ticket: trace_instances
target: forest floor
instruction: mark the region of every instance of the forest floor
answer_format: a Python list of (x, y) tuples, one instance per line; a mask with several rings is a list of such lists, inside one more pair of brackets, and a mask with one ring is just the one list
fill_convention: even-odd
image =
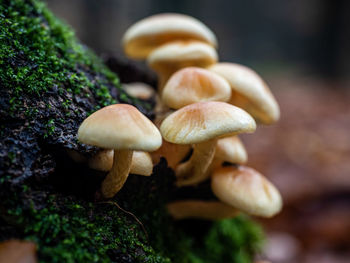
[(350, 262), (350, 240), (349, 236), (350, 222), (350, 139), (349, 133), (350, 127), (350, 92), (344, 89), (344, 85), (313, 79), (283, 76), (283, 78), (273, 78), (269, 82), (281, 108), (281, 119), (279, 123), (270, 127), (260, 127), (255, 134), (243, 137), (249, 156), (249, 165), (260, 171), (273, 181), (282, 193), (285, 205), (281, 214), (272, 219), (262, 221), (267, 229), (269, 242), (265, 249), (265, 254), (272, 262), (279, 263), (299, 262), (304, 263), (319, 262), (326, 263), (330, 262), (335, 263)]

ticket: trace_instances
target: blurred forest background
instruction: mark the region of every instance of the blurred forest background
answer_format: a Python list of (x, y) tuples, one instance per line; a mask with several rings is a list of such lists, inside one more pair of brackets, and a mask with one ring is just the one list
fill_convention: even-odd
[(123, 57), (120, 42), (122, 35), (129, 26), (140, 19), (157, 13), (170, 12), (183, 13), (196, 17), (214, 31), (218, 38), (220, 61), (226, 61), (240, 63), (250, 67), (260, 73), (270, 86), (280, 105), (282, 117), (279, 123), (270, 127), (259, 127), (255, 134), (242, 137), (248, 149), (249, 161), (248, 165), (258, 169), (274, 182), (281, 191), (285, 202), (285, 208), (280, 215), (272, 219), (262, 221), (268, 233), (268, 241), (262, 256), (275, 263), (310, 262), (327, 263), (350, 262), (350, 83), (350, 1), (342, 0), (299, 0), (289, 1), (267, 0), (263, 1), (197, 0), (179, 0), (173, 1), (153, 0), (46, 0), (53, 12), (64, 20), (74, 28), (81, 41), (101, 55), (111, 54)]

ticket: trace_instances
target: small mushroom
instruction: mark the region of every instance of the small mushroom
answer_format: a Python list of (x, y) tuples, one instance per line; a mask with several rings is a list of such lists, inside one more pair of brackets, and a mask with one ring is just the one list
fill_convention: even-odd
[[(93, 169), (95, 170), (102, 171), (106, 172), (111, 170), (113, 163), (114, 150), (104, 149), (95, 154), (95, 155), (88, 160), (88, 166)], [(133, 155), (134, 158), (134, 155), (136, 151), (135, 151)]]
[(83, 143), (107, 149), (114, 149), (114, 155), (113, 166), (102, 183), (101, 191), (104, 198), (112, 198), (123, 186), (129, 174), (131, 166), (133, 151), (153, 151), (159, 148), (162, 142), (162, 138), (156, 126), (132, 105), (124, 104), (115, 104), (103, 108), (97, 111), (84, 120), (78, 131), (78, 139)]
[(280, 113), (279, 107), (275, 99), (267, 85), (257, 73), (247, 67), (238, 64), (230, 63), (220, 63), (210, 66), (208, 69), (220, 75), (230, 83), (232, 89), (232, 93), (230, 103), (245, 110), (255, 118), (259, 122), (263, 124), (270, 124), (274, 123), (279, 119)]
[(223, 138), (222, 138), (218, 140), (216, 148), (215, 156), (214, 158), (224, 162), (227, 162), (235, 164), (241, 164), (246, 163), (248, 158), (246, 150), (242, 142), (239, 138), (238, 136), (231, 136)]
[(133, 155), (131, 168), (130, 171), (131, 174), (143, 175), (144, 176), (149, 176), (152, 174), (153, 168), (153, 164), (152, 159), (150, 154), (145, 152), (135, 151)]
[(157, 72), (159, 80), (158, 91), (160, 95), (165, 84), (171, 76), (173, 74), (177, 71), (183, 68), (188, 67), (207, 67), (217, 62), (218, 58), (216, 50), (211, 46), (207, 44), (196, 41), (178, 41), (165, 44), (161, 46), (156, 49), (148, 56), (147, 61), (148, 65), (155, 71)]
[(130, 27), (123, 36), (122, 43), (125, 53), (132, 58), (141, 59), (145, 58), (156, 48), (163, 44), (174, 41), (181, 40), (196, 40), (207, 43), (215, 47), (217, 43), (216, 37), (212, 31), (200, 21), (192, 17), (182, 14), (167, 13), (163, 14), (159, 14), (148, 17), (141, 20)]
[(150, 86), (145, 83), (142, 83), (136, 82), (134, 83), (122, 84), (122, 88), (126, 91), (127, 94), (136, 98), (144, 100), (148, 100), (155, 96), (155, 90)]
[(241, 109), (232, 105), (222, 102), (201, 102), (189, 105), (182, 108), (173, 113), (166, 118), (161, 125), (160, 130), (163, 137), (166, 141), (177, 144), (193, 144), (193, 153), (190, 159), (186, 162), (179, 165), (176, 169), (176, 175), (178, 179), (177, 185), (179, 186), (196, 184), (206, 179), (206, 173), (214, 156), (216, 144), (219, 137), (230, 136), (241, 133), (247, 133), (255, 131), (256, 127), (254, 119), (247, 113)]
[[(152, 160), (150, 154), (146, 152), (134, 151), (133, 153), (130, 171), (131, 174), (143, 175), (144, 176), (149, 176), (152, 174), (153, 166)], [(96, 155), (89, 159), (88, 166), (93, 169), (101, 171), (110, 171), (113, 165), (113, 160), (114, 150), (102, 150), (96, 154)]]
[(245, 166), (233, 167), (232, 165), (227, 167), (222, 167), (214, 172), (211, 178), (211, 187), (213, 192), (221, 201), (238, 209), (241, 211), (252, 215), (264, 217), (272, 217), (280, 211), (282, 207), (282, 199), (279, 192), (272, 183), (268, 181), (265, 177), (255, 170)]
[(212, 220), (218, 220), (228, 218), (232, 218), (236, 217), (239, 212), (238, 210), (230, 206), (218, 201), (212, 201), (190, 200), (186, 200), (182, 201), (175, 201), (167, 204), (167, 209), (169, 213), (174, 219), (178, 220), (190, 218), (194, 218)]
[(196, 67), (189, 67), (180, 70), (173, 74), (166, 84), (162, 94), (162, 102), (167, 106), (174, 109), (179, 109), (190, 104), (203, 101), (221, 101), (225, 102), (229, 100), (231, 96), (231, 88), (228, 82), (220, 76), (207, 70)]
[(215, 152), (214, 158), (210, 166), (206, 177), (209, 178), (214, 170), (220, 167), (223, 162), (228, 162), (234, 164), (242, 164), (247, 162), (247, 153), (245, 148), (238, 136), (230, 136), (224, 138), (218, 139)]

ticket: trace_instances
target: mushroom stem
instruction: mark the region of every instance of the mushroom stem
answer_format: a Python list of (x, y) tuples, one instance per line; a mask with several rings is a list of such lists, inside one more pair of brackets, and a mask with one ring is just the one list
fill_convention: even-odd
[(214, 157), (216, 147), (217, 139), (213, 139), (200, 143), (194, 145), (193, 153), (189, 161), (179, 165), (176, 169), (176, 175), (179, 179), (178, 178), (177, 186), (181, 186), (194, 185), (199, 183), (207, 179), (209, 173), (207, 172)]
[(161, 96), (165, 85), (167, 82), (169, 78), (168, 73), (166, 76), (162, 75), (158, 75), (158, 92), (159, 96)]
[(167, 116), (173, 112), (170, 108), (163, 104), (160, 98), (161, 97), (157, 95), (156, 98), (156, 105), (154, 109), (154, 111), (156, 115), (154, 122), (154, 123), (157, 127), (161, 127), (160, 126), (162, 122)]
[(173, 73), (177, 71), (177, 68), (174, 69), (169, 71), (161, 71), (157, 72), (158, 78), (158, 89), (157, 89), (159, 97), (161, 98), (162, 97), (162, 93), (165, 86), (168, 81), (172, 75)]
[(111, 198), (121, 189), (128, 177), (131, 167), (132, 162), (133, 150), (114, 150), (113, 166), (108, 174), (102, 183), (102, 187), (101, 187), (103, 198)]
[(214, 156), (214, 157), (207, 170), (205, 175), (204, 180), (205, 180), (211, 177), (212, 174), (214, 170), (218, 168), (222, 165), (223, 161), (219, 159)]

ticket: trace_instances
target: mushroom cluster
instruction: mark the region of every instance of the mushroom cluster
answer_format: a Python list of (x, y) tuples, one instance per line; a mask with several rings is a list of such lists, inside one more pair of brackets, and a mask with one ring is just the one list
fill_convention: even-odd
[[(208, 27), (196, 19), (185, 15), (177, 14), (159, 14), (144, 19), (131, 26), (124, 35), (122, 42), (126, 55), (135, 59), (144, 59), (159, 77), (156, 112), (154, 125), (132, 106), (123, 104), (112, 105), (95, 112), (85, 120), (79, 128), (78, 139), (83, 143), (100, 147), (105, 149), (88, 161), (91, 168), (109, 172), (102, 184), (101, 191), (104, 198), (111, 198), (120, 190), (130, 172), (146, 176), (151, 174), (153, 165), (162, 157), (166, 159), (169, 166), (175, 170), (177, 187), (194, 186), (210, 179), (212, 192), (218, 199), (217, 201), (181, 200), (168, 204), (168, 211), (175, 219), (192, 218), (218, 219), (233, 217), (240, 211), (256, 216), (271, 217), (281, 210), (282, 200), (278, 190), (263, 175), (251, 168), (244, 166), (247, 161), (247, 154), (243, 144), (237, 135), (243, 133), (253, 133), (257, 124), (274, 124), (279, 118), (279, 107), (267, 85), (256, 72), (242, 65), (218, 62), (216, 37)], [(142, 99), (153, 95), (151, 88), (138, 84), (134, 87), (125, 86), (129, 93)]]

